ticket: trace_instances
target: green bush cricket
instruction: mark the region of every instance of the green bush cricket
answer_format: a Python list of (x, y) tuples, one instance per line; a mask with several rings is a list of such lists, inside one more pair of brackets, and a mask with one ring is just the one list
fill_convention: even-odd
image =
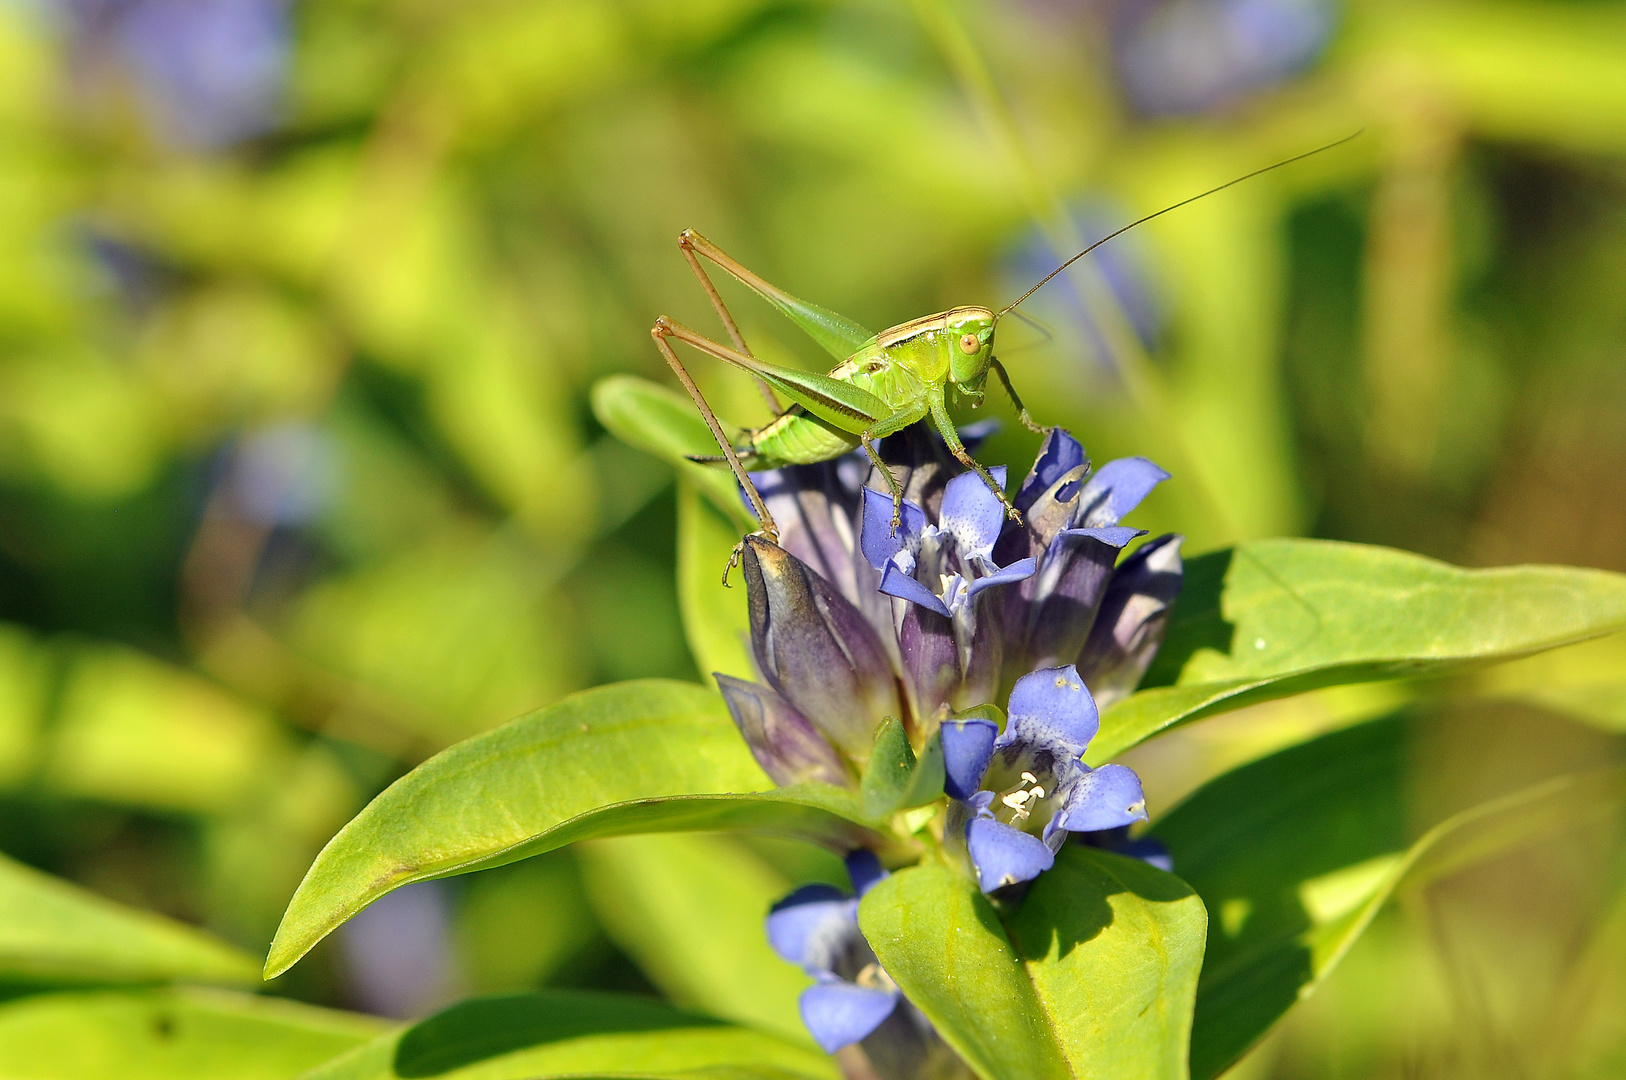
[[(1135, 226), (1248, 179), (1345, 143), (1358, 133), (1267, 166), (1135, 220), (1072, 255), (1013, 302), (998, 311), (979, 306), (964, 306), (913, 319), (874, 335), (842, 315), (798, 299), (762, 279), (698, 233), (687, 229), (679, 235), (679, 247), (724, 325), (733, 347), (725, 346), (663, 315), (650, 330), (655, 344), (693, 400), (723, 452), (719, 457), (695, 457), (696, 461), (727, 462), (748, 498), (765, 537), (777, 543), (779, 530), (747, 471), (826, 461), (862, 447), (889, 488), (893, 503), (892, 528), (898, 528), (904, 491), (879, 457), (873, 442), (926, 419), (957, 459), (980, 476), (1016, 522), (1022, 517), (988, 471), (965, 448), (950, 417), (950, 396), (975, 408), (983, 402), (987, 377), (992, 371), (1016, 408), (1021, 424), (1041, 434), (1051, 430), (1033, 421), (993, 352), (996, 324), (1037, 290), (1091, 251)], [(765, 362), (752, 355), (737, 325), (700, 261), (703, 256), (784, 313), (840, 363), (824, 375)], [(672, 338), (754, 376), (775, 417), (765, 426), (741, 432), (739, 447), (731, 441), (671, 345)], [(737, 547), (723, 576), (736, 564), (741, 550)], [(775, 390), (792, 401), (781, 409)]]

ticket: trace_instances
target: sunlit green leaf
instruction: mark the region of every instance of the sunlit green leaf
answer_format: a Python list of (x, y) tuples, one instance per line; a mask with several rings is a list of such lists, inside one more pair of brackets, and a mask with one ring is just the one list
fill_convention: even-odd
[(863, 842), (862, 816), (852, 795), (824, 784), (773, 790), (736, 731), (718, 695), (693, 684), (644, 679), (587, 691), (458, 744), (416, 768), (381, 794), (323, 849), (289, 904), (265, 965), (268, 978), (286, 970), (317, 941), (369, 903), (400, 885), (503, 864), (592, 837), (648, 832), (742, 829), (815, 839), (843, 849)]
[(173, 991), (56, 993), (15, 999), (0, 1006), (0, 1075), (38, 1080), (250, 1080), (289, 1080), (377, 1035), (386, 1025), (374, 1018), (311, 1007), (288, 1001), (219, 992)]
[(825, 1055), (760, 1032), (681, 1012), (648, 998), (594, 992), (545, 990), (532, 993), (488, 997), (463, 1002), (403, 1030), (382, 1037), (308, 1074), (303, 1080), (390, 1080), (431, 1076), (446, 1080), (538, 1080), (552, 1076), (643, 1075), (722, 1069), (732, 1073), (742, 1068), (788, 1073), (817, 1080), (837, 1080), (840, 1075)]
[(257, 979), (258, 962), (251, 956), (206, 933), (151, 913), (128, 908), (0, 856), (0, 980), (36, 982), (159, 982), (176, 980), (215, 983), (252, 983)]
[[(673, 465), (680, 475), (704, 491), (713, 505), (731, 516), (742, 529), (756, 528), (756, 522), (739, 499), (737, 482), (726, 467), (708, 466), (688, 460), (690, 456), (714, 456), (721, 453), (716, 441), (693, 402), (680, 392), (635, 376), (616, 375), (602, 379), (592, 387), (592, 405), (596, 419), (618, 438)], [(725, 423), (725, 433), (734, 433)]]
[(941, 864), (925, 864), (898, 872), (874, 886), (859, 905), (860, 927), (886, 971), (946, 1040), (986, 1080), (1061, 1080), (1072, 1076), (1020, 956), (1009, 941), (992, 905), (967, 877)]
[(1140, 861), (1071, 844), (1059, 853), (1055, 866), (1037, 879), (1008, 925), (1010, 940), (1024, 961), (1035, 990), (1075, 1076), (1134, 1080), (1159, 1078), (1184, 1079), (1186, 1071), (1192, 1011), (1203, 955), (1207, 915), (1197, 895), (1182, 881)]
[(1469, 571), (1396, 550), (1322, 541), (1282, 539), (1253, 542), (1191, 560), (1166, 639), (1143, 690), (1107, 710), (1087, 760), (1102, 762), (1175, 723), (1322, 686), (1435, 673), (1513, 658), (1611, 632), (1626, 625), (1626, 577), (1597, 570), (1534, 566)]
[(594, 907), (608, 933), (674, 1004), (762, 1029), (801, 1043), (809, 1039), (796, 1002), (812, 978), (774, 953), (768, 943), (763, 922), (771, 905), (789, 893), (793, 885), (760, 858), (726, 837), (699, 835), (666, 835), (608, 838), (583, 845), (577, 850)]
[(730, 588), (722, 585), (721, 576), (740, 537), (739, 527), (700, 495), (694, 484), (684, 480), (678, 486), (677, 587), (685, 634), (699, 670), (708, 681), (717, 672), (751, 680), (756, 675), (749, 648), (749, 617), (742, 577), (736, 570)]
[(1619, 634), (1522, 659), (1478, 674), (1472, 681), (1472, 689), (1480, 695), (1527, 702), (1570, 716), (1610, 731), (1626, 732), (1626, 635)]
[(1151, 832), (1167, 844), (1177, 873), (1197, 890), (1210, 914), (1211, 932), (1197, 997), (1191, 1049), (1192, 1075), (1200, 1080), (1217, 1075), (1266, 1032), (1287, 1009), (1325, 978), (1397, 888), (1418, 884), (1558, 828), (1584, 823), (1620, 807), (1623, 775), (1616, 769), (1555, 779), (1451, 816), (1420, 835), (1409, 827), (1405, 722), (1384, 720), (1333, 733), (1232, 771), (1206, 785), (1156, 824)]

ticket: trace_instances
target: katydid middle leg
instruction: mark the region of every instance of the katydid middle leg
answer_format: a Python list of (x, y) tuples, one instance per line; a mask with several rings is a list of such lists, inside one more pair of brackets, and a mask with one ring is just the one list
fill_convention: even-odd
[(942, 395), (939, 391), (930, 396), (929, 406), (933, 424), (943, 438), (953, 456), (964, 465), (976, 472), (1005, 508), (1009, 518), (1020, 524), (1022, 520), (1021, 513), (1009, 500), (1004, 491), (983, 465), (975, 460), (965, 448), (949, 415)]

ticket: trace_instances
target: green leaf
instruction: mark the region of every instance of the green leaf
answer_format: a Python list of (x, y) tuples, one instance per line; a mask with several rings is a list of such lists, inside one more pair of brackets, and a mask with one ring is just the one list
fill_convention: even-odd
[(745, 588), (737, 575), (730, 588), (722, 586), (721, 575), (740, 536), (739, 527), (699, 495), (695, 485), (681, 480), (678, 487), (677, 563), (677, 590), (685, 634), (697, 666), (708, 682), (716, 671), (744, 679), (756, 678), (749, 646), (749, 616)]
[(257, 981), (259, 964), (255, 958), (206, 933), (155, 914), (128, 908), (0, 856), (0, 979), (15, 982), (160, 982), (177, 980), (210, 983), (243, 984)]
[(311, 1007), (294, 1002), (215, 991), (65, 992), (14, 999), (0, 1007), (0, 1075), (38, 1080), (237, 1080), (288, 1080), (376, 1036), (386, 1026), (374, 1018)]
[(1422, 883), (1561, 827), (1583, 823), (1621, 806), (1623, 774), (1618, 768), (1552, 780), (1457, 814), (1419, 835), (1408, 828), (1406, 722), (1391, 718), (1332, 733), (1232, 771), (1206, 784), (1150, 830), (1169, 847), (1176, 871), (1198, 891), (1211, 916), (1212, 928), (1197, 996), (1191, 1047), (1192, 1076), (1202, 1080), (1222, 1072), (1266, 1032), (1285, 1011), (1326, 977), (1396, 889)]
[(1618, 634), (1523, 659), (1477, 674), (1471, 688), (1478, 695), (1523, 701), (1558, 712), (1609, 731), (1626, 733), (1626, 636)]
[(1010, 943), (992, 905), (968, 878), (947, 866), (928, 864), (902, 870), (877, 884), (862, 899), (859, 910), (860, 927), (887, 973), (932, 1022), (941, 1035), (985, 1080), (1066, 1080), (1072, 1076), (1020, 957)]
[(920, 806), (934, 801), (942, 795), (945, 774), (940, 739), (934, 736), (918, 760), (900, 720), (887, 716), (877, 731), (874, 747), (860, 784), (860, 794), (866, 815), (878, 820), (896, 810)]
[(744, 847), (726, 837), (706, 835), (616, 837), (584, 844), (577, 851), (595, 911), (608, 934), (634, 960), (668, 999), (683, 1007), (766, 1030), (801, 1043), (810, 1039), (800, 1017), (797, 998), (812, 981), (800, 968), (781, 959), (768, 944), (764, 923), (769, 907), (790, 892), (793, 884)]
[(814, 1080), (840, 1080), (832, 1060), (815, 1050), (793, 1045), (768, 1034), (685, 1013), (648, 998), (584, 991), (547, 990), (467, 1000), (401, 1031), (385, 1035), (308, 1074), (302, 1080), (386, 1080), (432, 1076), (444, 1080), (537, 1080), (552, 1076), (657, 1075), (694, 1070), (723, 1070), (726, 1076), (749, 1068), (748, 1076), (788, 1073)]
[(1086, 759), (1099, 764), (1172, 725), (1241, 706), (1331, 685), (1436, 673), (1513, 658), (1626, 628), (1626, 577), (1597, 570), (1538, 566), (1466, 570), (1397, 550), (1332, 542), (1285, 539), (1253, 542), (1191, 560), (1166, 638), (1142, 691), (1108, 709)]
[(680, 476), (704, 491), (710, 501), (743, 529), (755, 529), (758, 525), (739, 498), (737, 482), (728, 468), (689, 461), (689, 455), (716, 456), (722, 451), (693, 402), (680, 392), (636, 376), (616, 375), (600, 379), (591, 390), (592, 410), (600, 423), (621, 440), (675, 466)]
[(464, 741), (435, 756), (390, 786), (337, 834), (320, 853), (290, 902), (265, 962), (268, 979), (286, 970), (321, 938), (371, 902), (402, 884), (508, 863), (583, 839), (634, 833), (741, 829), (815, 840), (839, 849), (885, 842), (867, 831), (854, 795), (823, 784), (763, 791), (769, 784), (740, 738), (717, 694), (695, 685), (663, 680), (640, 680), (586, 691)]
[(1193, 1004), (1203, 957), (1207, 915), (1197, 894), (1184, 882), (1141, 861), (1070, 844), (1059, 853), (1055, 866), (1038, 878), (1006, 926), (1075, 1076), (1129, 1080), (1186, 1077)]

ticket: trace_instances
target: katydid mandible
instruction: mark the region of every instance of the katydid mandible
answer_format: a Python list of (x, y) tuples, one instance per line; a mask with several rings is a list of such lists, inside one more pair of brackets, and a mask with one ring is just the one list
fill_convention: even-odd
[[(956, 458), (983, 479), (1014, 521), (1022, 518), (992, 474), (966, 450), (950, 417), (950, 395), (975, 407), (983, 402), (987, 377), (992, 371), (1016, 408), (1021, 424), (1039, 433), (1050, 431), (1032, 419), (992, 350), (998, 321), (1084, 255), (1131, 228), (1238, 183), (1350, 141), (1356, 134), (1254, 171), (1131, 222), (1074, 254), (1004, 309), (964, 306), (917, 318), (874, 335), (846, 317), (798, 299), (762, 279), (698, 233), (687, 229), (679, 235), (679, 248), (717, 312), (734, 347), (725, 346), (663, 315), (650, 330), (656, 345), (697, 406), (723, 454), (718, 457), (695, 457), (696, 461), (727, 462), (745, 493), (760, 524), (759, 534), (776, 543), (779, 530), (747, 471), (826, 461), (862, 447), (887, 485), (893, 502), (892, 529), (900, 524), (903, 490), (893, 472), (881, 461), (873, 442), (926, 419)], [(784, 313), (841, 363), (824, 375), (765, 362), (752, 355), (737, 325), (700, 261), (703, 256)], [(739, 447), (728, 436), (671, 345), (672, 338), (754, 376), (776, 418), (762, 427), (741, 432)], [(724, 585), (742, 550), (737, 545), (723, 576)], [(774, 392), (783, 393), (793, 403), (782, 410)]]

